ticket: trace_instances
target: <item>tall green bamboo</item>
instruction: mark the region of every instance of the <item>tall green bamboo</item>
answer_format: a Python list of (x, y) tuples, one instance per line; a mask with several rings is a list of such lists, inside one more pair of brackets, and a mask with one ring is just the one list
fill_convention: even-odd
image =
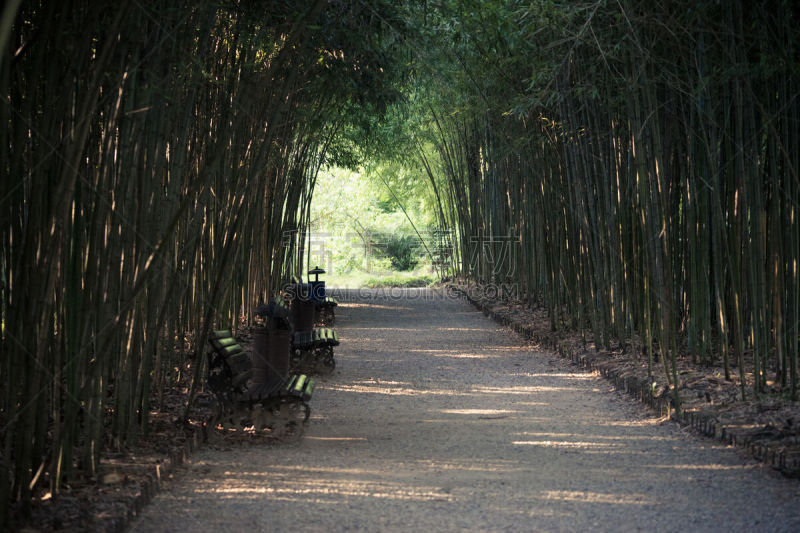
[[(797, 104), (797, 13), (788, 2), (776, 0), (767, 4), (697, 2), (691, 6), (624, 1), (611, 4), (495, 4), (479, 8), (474, 1), (427, 11), (429, 50), (446, 40), (451, 49), (425, 61), (450, 76), (425, 103), (432, 118), (427, 140), (436, 147), (439, 159), (427, 162), (438, 190), (447, 190), (442, 211), (453, 213), (458, 246), (468, 258), (485, 237), (520, 231), (522, 252), (513, 278), (533, 304), (547, 306), (554, 328), (567, 316), (599, 347), (615, 340), (644, 347), (653, 371), (679, 390), (678, 364), (683, 357), (704, 365), (722, 365), (726, 379), (738, 379), (742, 395), (764, 393), (776, 387), (796, 396), (798, 291), (796, 263), (797, 243)], [(459, 273), (485, 283), (493, 280), (484, 277), (479, 258), (459, 265)], [(504, 20), (500, 34), (486, 20)]]
[[(0, 527), (7, 524), (12, 503), (26, 513), (32, 497), (48, 491), (55, 497), (79, 469), (95, 476), (104, 447), (123, 447), (147, 434), (149, 417), (163, 393), (189, 366), (194, 370), (193, 391), (203, 382), (204, 342), (212, 326), (235, 326), (260, 299), (274, 295), (284, 277), (287, 251), (280, 247), (282, 234), (307, 222), (306, 211), (313, 183), (338, 124), (351, 119), (353, 110), (374, 110), (398, 97), (393, 85), (405, 70), (383, 46), (384, 21), (395, 19), (395, 9), (386, 2), (357, 8), (319, 0), (272, 3), (268, 8), (212, 2), (170, 2), (165, 4), (18, 2), (5, 6), (0, 22), (0, 86), (3, 96), (0, 154), (0, 352), (1, 399)], [(349, 29), (353, 24), (369, 28), (370, 39), (356, 38)]]

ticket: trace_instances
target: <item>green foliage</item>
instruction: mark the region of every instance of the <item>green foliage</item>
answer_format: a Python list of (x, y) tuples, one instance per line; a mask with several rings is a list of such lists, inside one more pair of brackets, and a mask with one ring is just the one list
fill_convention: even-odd
[[(429, 238), (429, 231), (436, 218), (432, 208), (433, 204), (424, 176), (396, 163), (374, 164), (359, 172), (337, 168), (323, 170), (317, 181), (312, 209), (312, 239), (316, 239), (319, 258), (331, 267), (333, 272), (340, 274), (356, 271), (375, 272), (388, 270), (409, 271), (424, 262), (424, 249), (408, 218), (412, 220), (424, 238)], [(315, 250), (312, 245), (312, 257)]]
[[(767, 389), (767, 376), (774, 372), (793, 398), (799, 395), (797, 326), (800, 291), (793, 265), (800, 247), (800, 228), (797, 223), (798, 117), (796, 102), (800, 40), (797, 9), (786, 0), (757, 3), (742, 0), (657, 3), (637, 1), (586, 2), (444, 0), (426, 9), (414, 58), (428, 74), (408, 98), (420, 130), (413, 137), (443, 207), (440, 217), (455, 231), (460, 272), (489, 282), (505, 277), (519, 283), (531, 300), (540, 300), (550, 308), (554, 328), (565, 323), (592, 331), (596, 342), (607, 343), (611, 337), (641, 339), (649, 355), (656, 345), (663, 351), (664, 374), (677, 386), (676, 353), (683, 344), (689, 346), (692, 358), (710, 364), (721, 362), (730, 378), (729, 353), (736, 355), (742, 385), (751, 378), (757, 395)], [(515, 267), (499, 274), (487, 266), (487, 255), (501, 253), (499, 244), (488, 254), (473, 238), (487, 236), (519, 235), (519, 251)], [(752, 378), (743, 374), (747, 364), (755, 369)]]
[(438, 280), (438, 276), (428, 267), (422, 266), (412, 271), (400, 272), (387, 270), (381, 271), (365, 272), (356, 270), (348, 273), (335, 273), (327, 276), (327, 286), (332, 287), (363, 288), (413, 287), (424, 287), (432, 285)]
[(437, 281), (434, 275), (428, 274), (421, 275), (412, 273), (405, 275), (407, 273), (392, 273), (388, 275), (377, 277), (370, 277), (365, 281), (364, 286), (370, 288), (377, 288), (396, 287), (403, 288), (426, 287), (431, 285)]
[(403, 272), (412, 270), (416, 267), (420, 260), (419, 256), (421, 246), (418, 238), (413, 236), (394, 233), (388, 233), (378, 232), (373, 234), (373, 242), (372, 247), (378, 255), (389, 259), (392, 269)]

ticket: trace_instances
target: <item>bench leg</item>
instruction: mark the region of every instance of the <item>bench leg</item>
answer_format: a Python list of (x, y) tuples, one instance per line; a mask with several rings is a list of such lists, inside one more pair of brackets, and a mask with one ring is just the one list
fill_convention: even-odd
[(323, 346), (325, 347), (317, 348), (315, 356), (316, 364), (319, 373), (332, 373), (334, 370), (336, 365), (333, 352), (333, 346)]
[(291, 372), (315, 375), (325, 375), (333, 372), (336, 365), (333, 352), (333, 347), (329, 345), (312, 348), (304, 349), (293, 348), (291, 362)]
[(203, 434), (206, 441), (212, 440), (219, 435), (217, 428), (222, 425), (223, 431), (235, 426), (234, 420), (235, 414), (235, 410), (232, 402), (230, 402), (226, 394), (216, 394), (211, 406), (212, 413), (204, 423)]
[(310, 369), (313, 362), (313, 351), (311, 350), (295, 348), (293, 347), (291, 352), (290, 367), (290, 374), (306, 373), (305, 374), (310, 373)]
[(274, 436), (284, 441), (289, 440), (297, 439), (301, 437), (310, 415), (310, 410), (309, 405), (297, 398), (286, 398), (281, 403), (278, 409), (273, 413), (274, 419), (272, 430)]
[(260, 435), (286, 441), (292, 441), (301, 437), (310, 415), (310, 408), (307, 403), (296, 397), (280, 397), (276, 396), (249, 403), (240, 403), (219, 409), (210, 417), (206, 425), (206, 438), (239, 435), (246, 433)]

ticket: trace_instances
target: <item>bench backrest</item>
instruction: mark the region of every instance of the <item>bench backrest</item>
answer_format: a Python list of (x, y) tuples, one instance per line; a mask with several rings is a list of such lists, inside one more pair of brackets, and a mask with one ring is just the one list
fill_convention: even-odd
[(252, 371), (252, 362), (249, 353), (245, 351), (233, 336), (231, 330), (215, 330), (209, 338), (209, 343), (213, 349), (213, 353), (209, 361), (209, 385), (214, 389), (239, 390), (248, 380)]

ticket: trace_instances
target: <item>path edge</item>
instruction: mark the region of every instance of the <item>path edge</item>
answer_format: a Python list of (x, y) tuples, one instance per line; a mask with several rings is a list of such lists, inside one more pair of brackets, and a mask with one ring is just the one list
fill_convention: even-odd
[(447, 288), (463, 298), (476, 308), (499, 324), (511, 329), (526, 339), (535, 342), (553, 350), (561, 357), (574, 363), (591, 372), (597, 372), (618, 390), (626, 393), (651, 409), (660, 416), (666, 416), (697, 434), (737, 448), (746, 452), (759, 462), (776, 470), (788, 477), (796, 477), (800, 469), (800, 457), (790, 461), (785, 452), (772, 450), (745, 435), (738, 434), (712, 417), (704, 414), (684, 411), (678, 416), (671, 399), (652, 395), (649, 383), (635, 376), (625, 375), (598, 364), (559, 339), (556, 335), (539, 335), (534, 333), (532, 329), (506, 315), (497, 312), (484, 302), (472, 297), (469, 292), (451, 283)]
[(129, 503), (126, 510), (111, 518), (103, 524), (103, 530), (108, 533), (124, 533), (138, 517), (141, 512), (162, 489), (161, 479), (172, 474), (177, 468), (185, 464), (191, 454), (198, 450), (202, 445), (204, 441), (201, 428), (192, 427), (186, 427), (187, 437), (185, 442), (172, 450), (161, 463), (156, 464), (151, 468), (151, 472), (139, 488), (139, 493)]

